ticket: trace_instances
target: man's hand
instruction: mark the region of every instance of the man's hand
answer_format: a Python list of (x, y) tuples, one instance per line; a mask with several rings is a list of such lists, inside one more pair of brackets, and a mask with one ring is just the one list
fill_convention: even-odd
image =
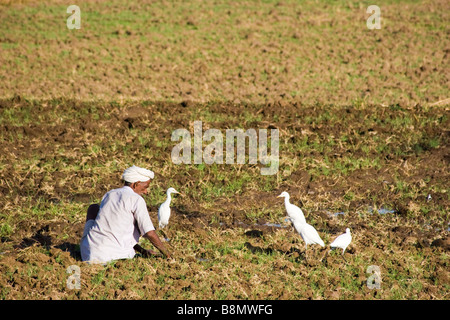
[(137, 243), (134, 247), (134, 250), (139, 253), (144, 257), (148, 258), (153, 256), (156, 257), (161, 256), (161, 254), (155, 251), (149, 249), (145, 249), (138, 244)]
[(155, 230), (153, 230), (148, 232), (143, 236), (147, 239), (165, 256), (168, 258), (171, 258), (171, 256), (169, 252), (159, 238)]

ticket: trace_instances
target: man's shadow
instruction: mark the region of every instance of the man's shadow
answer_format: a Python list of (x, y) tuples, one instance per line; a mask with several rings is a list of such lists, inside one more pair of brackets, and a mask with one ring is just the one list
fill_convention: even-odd
[(50, 235), (48, 235), (50, 225), (47, 224), (38, 230), (30, 237), (23, 238), (20, 244), (14, 246), (15, 249), (24, 249), (30, 247), (34, 245), (38, 245), (48, 250), (52, 248), (56, 248), (61, 250), (65, 252), (69, 252), (71, 257), (78, 261), (81, 261), (81, 257), (80, 248), (78, 243), (73, 243), (65, 241), (65, 242), (55, 245), (54, 246), (54, 241)]

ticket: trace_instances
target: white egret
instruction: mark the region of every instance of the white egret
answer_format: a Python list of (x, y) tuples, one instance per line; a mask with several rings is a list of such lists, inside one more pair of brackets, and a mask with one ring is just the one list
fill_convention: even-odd
[(325, 246), (324, 242), (323, 241), (315, 228), (311, 225), (307, 223), (301, 223), (299, 220), (291, 218), (290, 219), (293, 223), (296, 230), (301, 236), (305, 243), (305, 247), (307, 248), (308, 244), (318, 244), (323, 247)]
[(287, 192), (283, 192), (277, 197), (284, 197), (285, 199), (285, 206), (287, 213), (290, 218), (294, 219), (300, 223), (306, 223), (306, 221), (302, 210), (297, 206), (289, 202), (290, 197), (288, 193)]
[(342, 255), (345, 261), (345, 257), (343, 256), (346, 249), (351, 242), (352, 238), (352, 236), (349, 228), (346, 228), (346, 232), (345, 233), (338, 236), (330, 245), (331, 248), (341, 248), (342, 250)]
[(325, 246), (324, 242), (323, 241), (316, 230), (313, 226), (307, 223), (302, 223), (300, 219), (293, 218), (289, 218), (293, 223), (296, 230), (301, 236), (305, 243), (305, 258), (306, 256), (306, 251), (308, 244), (318, 244), (323, 247)]
[(167, 198), (161, 205), (158, 210), (158, 214), (159, 226), (161, 229), (168, 225), (171, 211), (170, 207), (171, 199), (171, 193), (175, 193), (179, 194), (179, 192), (173, 188), (171, 187), (167, 190), (166, 195), (167, 193)]

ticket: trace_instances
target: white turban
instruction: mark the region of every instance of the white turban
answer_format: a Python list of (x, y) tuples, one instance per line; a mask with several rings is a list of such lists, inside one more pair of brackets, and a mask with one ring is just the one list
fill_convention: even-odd
[(153, 171), (138, 167), (134, 165), (131, 167), (127, 168), (124, 172), (122, 176), (122, 179), (127, 182), (132, 183), (140, 181), (144, 182), (154, 178), (154, 173)]

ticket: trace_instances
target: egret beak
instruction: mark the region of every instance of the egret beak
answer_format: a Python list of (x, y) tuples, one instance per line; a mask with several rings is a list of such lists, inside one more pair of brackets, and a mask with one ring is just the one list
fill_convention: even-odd
[(276, 197), (278, 198), (282, 197), (284, 196), (280, 195), (278, 196)]

